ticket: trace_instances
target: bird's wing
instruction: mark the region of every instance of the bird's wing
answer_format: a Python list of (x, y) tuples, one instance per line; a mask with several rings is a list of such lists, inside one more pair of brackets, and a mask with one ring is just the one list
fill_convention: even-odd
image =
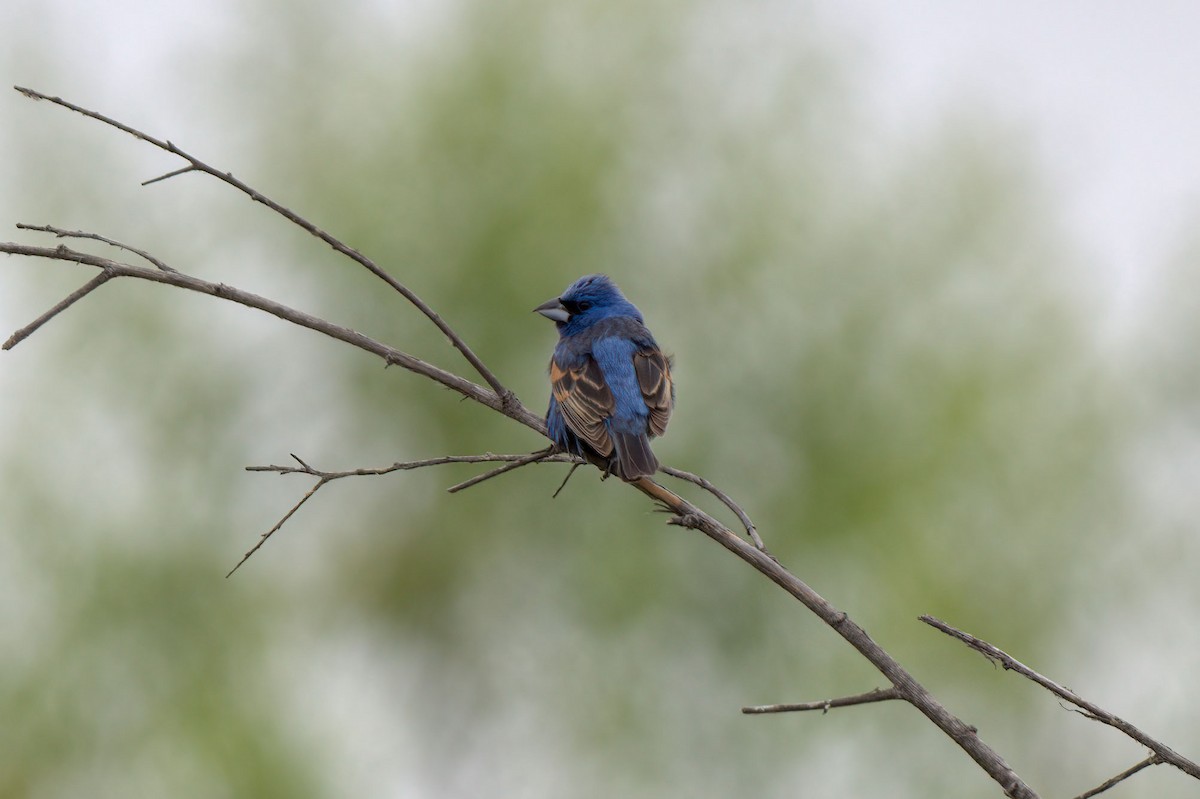
[(674, 392), (670, 369), (670, 359), (657, 348), (645, 348), (634, 353), (634, 367), (641, 393), (649, 411), (649, 431), (652, 436), (662, 436), (665, 432), (674, 402)]
[(614, 398), (605, 381), (601, 368), (593, 358), (587, 357), (578, 368), (563, 368), (552, 358), (550, 365), (550, 375), (553, 395), (570, 430), (592, 447), (599, 454), (606, 457), (612, 453), (613, 446), (606, 427), (606, 420), (613, 415), (615, 405)]

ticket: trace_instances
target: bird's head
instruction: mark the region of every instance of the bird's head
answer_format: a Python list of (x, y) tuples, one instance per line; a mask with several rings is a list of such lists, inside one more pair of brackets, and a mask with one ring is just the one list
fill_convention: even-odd
[(629, 316), (642, 323), (643, 317), (636, 307), (626, 299), (614, 282), (605, 275), (598, 274), (583, 277), (574, 282), (558, 297), (540, 305), (533, 310), (554, 321), (562, 334), (567, 335), (585, 329), (601, 319), (617, 316)]

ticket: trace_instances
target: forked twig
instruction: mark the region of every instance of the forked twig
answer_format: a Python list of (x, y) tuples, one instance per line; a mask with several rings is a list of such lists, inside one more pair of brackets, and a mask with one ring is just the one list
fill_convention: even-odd
[(705, 478), (686, 471), (666, 466), (660, 466), (660, 471), (677, 478), (695, 484), (712, 494), (736, 515), (756, 547), (760, 550), (766, 552), (766, 548), (754, 525), (745, 511), (730, 497)]
[(47, 225), (31, 225), (23, 223), (17, 223), (16, 228), (21, 229), (54, 234), (58, 238), (75, 238), (95, 240), (132, 253), (142, 258), (163, 271), (172, 272), (177, 271), (154, 256), (145, 251), (106, 237), (93, 233), (78, 230), (70, 231)]
[(1177, 753), (1169, 747), (1154, 739), (1133, 725), (1078, 695), (1073, 691), (1031, 669), (1002, 650), (987, 642), (929, 615), (921, 615), (920, 620), (946, 634), (961, 641), (993, 662), (998, 663), (1006, 670), (1013, 670), (1082, 710), (1084, 715), (1114, 728), (1151, 750), (1162, 762), (1170, 764), (1193, 777), (1200, 779), (1200, 765)]
[(299, 466), (266, 465), (245, 467), (248, 472), (273, 472), (281, 475), (302, 474), (318, 478), (312, 488), (271, 528), (260, 536), (258, 540), (226, 575), (227, 579), (235, 572), (253, 555), (319, 490), (330, 482), (347, 477), (368, 476), (380, 476), (397, 472), (450, 464), (504, 462), (508, 469), (550, 459), (554, 454), (551, 448), (530, 454), (515, 455), (486, 453), (480, 455), (446, 456), (415, 461), (397, 462), (385, 467), (371, 468), (359, 468), (341, 471), (327, 471), (315, 469), (295, 454), (290, 455)]
[(146, 185), (189, 172), (198, 171), (215, 177), (277, 213), (365, 268), (399, 293), (433, 322), (495, 392), (501, 403), (507, 406), (515, 401), (515, 397), (467, 345), (463, 339), (429, 306), (422, 299), (373, 261), (289, 209), (276, 202), (237, 178), (230, 172), (222, 172), (166, 140), (162, 140), (116, 120), (54, 96), (50, 96), (25, 87), (15, 86), (17, 91), (34, 100), (44, 100), (108, 125), (187, 161), (189, 166), (146, 181)]
[(73, 262), (99, 268), (103, 279), (99, 276), (11, 337), (3, 349), (14, 346), (55, 315), (109, 279), (123, 277), (130, 277), (173, 286), (209, 295), (269, 313), (279, 318), (349, 344), (379, 357), (388, 365), (396, 365), (430, 379), (479, 403), (498, 411), (542, 435), (546, 433), (544, 420), (517, 401), (506, 402), (493, 392), (466, 379), (349, 328), (328, 321), (253, 293), (222, 283), (214, 283), (176, 271), (166, 271), (137, 266), (68, 248), (64, 244), (53, 248), (37, 247), (11, 242), (0, 242), (0, 252), (11, 254)]

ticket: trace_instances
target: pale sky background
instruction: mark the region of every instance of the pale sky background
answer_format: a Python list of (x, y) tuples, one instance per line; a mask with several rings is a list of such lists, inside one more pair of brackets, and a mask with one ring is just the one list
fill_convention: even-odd
[(1155, 269), (1171, 256), (1200, 206), (1200, 5), (1169, 0), (1137, 4), (1072, 0), (1045, 3), (1022, 0), (1000, 4), (940, 2), (889, 3), (881, 1), (829, 4), (824, 12), (860, 37), (868, 54), (868, 85), (881, 115), (903, 129), (958, 104), (976, 104), (1032, 133), (1040, 157), (1060, 194), (1061, 206), (1075, 239), (1092, 263), (1104, 268), (1119, 311), (1132, 312)]

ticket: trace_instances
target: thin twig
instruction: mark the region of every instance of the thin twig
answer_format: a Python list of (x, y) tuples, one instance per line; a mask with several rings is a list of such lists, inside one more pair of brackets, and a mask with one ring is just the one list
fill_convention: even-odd
[(577, 468), (584, 464), (579, 461), (572, 462), (572, 464), (566, 475), (556, 490), (552, 493), (552, 499), (556, 499), (565, 487)]
[(271, 529), (261, 535), (259, 539), (243, 556), (238, 562), (224, 577), (229, 578), (234, 573), (253, 555), (260, 549), (273, 534), (277, 531), (321, 488), (329, 482), (331, 478), (321, 477), (313, 486)]
[(174, 177), (198, 170), (193, 164), (188, 166), (173, 170), (153, 178), (141, 182), (141, 186), (145, 187), (168, 179)]
[[(480, 454), (453, 456), (444, 456), (415, 461), (397, 462), (385, 467), (371, 468), (359, 468), (341, 471), (326, 471), (313, 468), (296, 456), (292, 455), (301, 467), (273, 465), (244, 467), (246, 471), (259, 472), (272, 472), (280, 474), (303, 474), (331, 480), (355, 476), (379, 476), (396, 472), (443, 465), (469, 463), (496, 463), (530, 462), (549, 459), (551, 453), (547, 453), (540, 458), (532, 458), (527, 454), (505, 454), (486, 453)], [(540, 451), (535, 456), (545, 451)]]
[(200, 171), (217, 178), (277, 213), (365, 268), (399, 293), (433, 322), (495, 392), (502, 405), (507, 406), (517, 401), (515, 395), (507, 389), (448, 323), (419, 297), (372, 260), (289, 209), (276, 202), (227, 172), (220, 171), (166, 140), (159, 139), (109, 117), (84, 108), (57, 97), (46, 95), (28, 88), (14, 86), (17, 91), (33, 100), (44, 100), (115, 128), (187, 161), (190, 166), (166, 174), (145, 183), (151, 183), (191, 171)]
[(929, 615), (921, 615), (920, 620), (962, 642), (1005, 669), (1014, 671), (1045, 688), (1061, 698), (1083, 710), (1084, 714), (1095, 720), (1117, 729), (1155, 753), (1164, 763), (1168, 763), (1195, 778), (1200, 779), (1200, 765), (1177, 753), (1167, 746), (1149, 736), (1138, 728), (1080, 696), (1068, 688), (1040, 674), (993, 645)]
[(885, 689), (877, 688), (865, 693), (813, 702), (764, 705), (742, 707), (742, 714), (766, 714), (820, 710), (823, 714), (834, 708), (901, 699), (898, 691), (893, 687)]
[(504, 474), (533, 463), (549, 461), (556, 454), (553, 446), (548, 448), (529, 454), (452, 486), (447, 489), (447, 493), (455, 493), (483, 482), (497, 476)]
[(177, 271), (154, 256), (145, 251), (106, 237), (93, 233), (78, 230), (70, 231), (47, 225), (31, 225), (17, 222), (16, 228), (33, 231), (52, 233), (58, 238), (76, 238), (96, 240), (132, 253), (144, 259), (163, 271), (173, 272)]
[(0, 349), (9, 350), (31, 335), (46, 323), (78, 301), (114, 277), (114, 274), (107, 270), (103, 270), (90, 280), (40, 316), (28, 325), (16, 331), (8, 338)]
[(744, 527), (749, 536), (759, 550), (766, 552), (766, 548), (754, 525), (745, 511), (730, 497), (705, 478), (686, 471), (666, 466), (660, 466), (660, 471), (677, 478), (695, 484), (712, 494), (735, 514)]
[(1108, 790), (1129, 777), (1150, 766), (1164, 762), (1157, 755), (1153, 755), (1106, 781), (1095, 788), (1077, 796), (1075, 799), (1088, 799)]

